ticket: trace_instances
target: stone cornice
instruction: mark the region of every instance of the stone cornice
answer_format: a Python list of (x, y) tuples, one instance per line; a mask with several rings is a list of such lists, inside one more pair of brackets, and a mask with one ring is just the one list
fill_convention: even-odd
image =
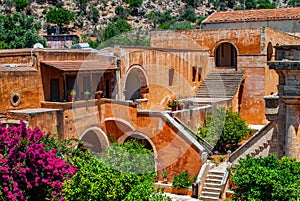
[(270, 69), (279, 70), (300, 70), (300, 61), (283, 60), (281, 61), (267, 62), (269, 66)]

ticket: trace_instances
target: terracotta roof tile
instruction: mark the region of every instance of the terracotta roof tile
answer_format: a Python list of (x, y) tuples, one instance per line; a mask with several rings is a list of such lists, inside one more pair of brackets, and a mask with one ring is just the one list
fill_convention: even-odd
[(281, 20), (296, 19), (294, 20), (300, 19), (300, 7), (297, 8), (290, 8), (270, 9), (248, 10), (230, 11), (220, 12), (216, 12), (211, 15), (205, 20), (201, 23), (206, 24), (210, 24), (224, 22), (230, 23), (239, 22), (244, 22), (244, 17), (246, 22), (247, 21), (272, 21)]
[(45, 61), (41, 62), (41, 65), (45, 65), (46, 66), (55, 68), (59, 70), (68, 72), (73, 71), (98, 71), (113, 70), (117, 70), (117, 66), (114, 64), (110, 64), (104, 63), (98, 60), (91, 60), (87, 61)]

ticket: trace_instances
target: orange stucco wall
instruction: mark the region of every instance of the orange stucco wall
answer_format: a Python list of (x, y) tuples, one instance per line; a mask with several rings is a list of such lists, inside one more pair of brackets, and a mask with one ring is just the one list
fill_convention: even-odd
[[(171, 49), (164, 49), (164, 50), (152, 48), (122, 48), (117, 52), (121, 59), (121, 86), (124, 90), (128, 73), (129, 73), (132, 68), (140, 68), (145, 72), (147, 79), (149, 90), (148, 96), (149, 102), (148, 109), (165, 109), (167, 106), (167, 101), (176, 97), (191, 97), (205, 76), (209, 69), (207, 69), (208, 63), (208, 51), (182, 51)], [(193, 67), (202, 68), (201, 78), (198, 82), (198, 76), (193, 82)], [(169, 83), (169, 69), (174, 69), (174, 75), (172, 84)]]

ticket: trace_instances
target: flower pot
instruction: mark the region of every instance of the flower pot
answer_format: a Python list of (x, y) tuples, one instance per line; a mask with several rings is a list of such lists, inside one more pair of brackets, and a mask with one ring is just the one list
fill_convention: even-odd
[(176, 111), (177, 107), (177, 105), (173, 105), (175, 106), (171, 106), (171, 110), (174, 111)]
[(163, 178), (163, 183), (166, 184), (168, 183), (168, 178)]

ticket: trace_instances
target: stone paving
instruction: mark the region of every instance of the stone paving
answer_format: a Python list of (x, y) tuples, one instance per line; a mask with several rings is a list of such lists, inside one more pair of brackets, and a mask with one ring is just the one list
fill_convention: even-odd
[(190, 197), (192, 196), (180, 195), (168, 193), (165, 193), (166, 195), (172, 199), (172, 201), (199, 201), (198, 199), (194, 198)]

